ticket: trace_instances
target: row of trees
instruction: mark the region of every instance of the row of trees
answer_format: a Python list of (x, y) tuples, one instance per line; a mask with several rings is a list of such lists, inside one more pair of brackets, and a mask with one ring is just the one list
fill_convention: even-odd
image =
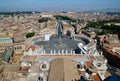
[(71, 18), (67, 16), (55, 15), (54, 17), (57, 19), (67, 20), (71, 20), (69, 21), (73, 20)]
[(55, 15), (54, 17), (57, 19), (66, 20), (72, 22), (76, 22), (76, 20), (67, 16)]
[(120, 23), (120, 19), (114, 19), (112, 20), (107, 20), (109, 21), (105, 20), (96, 22), (88, 22), (88, 23), (85, 28), (82, 29), (88, 29), (89, 27), (97, 29), (102, 29), (102, 32), (95, 32), (98, 34), (118, 34), (120, 38), (120, 26), (114, 25), (113, 24), (109, 26), (110, 25), (104, 25), (107, 23)]
[(38, 20), (39, 23), (46, 22), (49, 20), (51, 20), (51, 19), (47, 17), (44, 17)]
[(0, 12), (0, 15), (12, 15), (25, 14), (32, 14), (32, 11), (27, 11), (29, 12)]
[(100, 28), (104, 30), (102, 31), (107, 34), (120, 34), (120, 30), (119, 32), (120, 28), (120, 26), (113, 25), (109, 26), (107, 25), (105, 25)]
[(100, 26), (104, 26), (105, 23), (120, 23), (120, 19), (114, 19), (110, 20), (106, 20), (95, 22), (88, 22), (88, 23), (85, 28), (86, 29), (90, 27), (93, 27), (98, 29), (102, 27)]
[[(75, 23), (73, 22), (77, 23), (81, 23), (85, 21), (84, 20), (76, 19), (71, 18), (67, 16), (57, 15), (53, 16), (58, 20), (65, 20), (69, 22), (70, 23)], [(51, 19), (47, 17), (44, 17), (38, 20), (39, 23), (46, 22), (49, 20), (51, 20)]]

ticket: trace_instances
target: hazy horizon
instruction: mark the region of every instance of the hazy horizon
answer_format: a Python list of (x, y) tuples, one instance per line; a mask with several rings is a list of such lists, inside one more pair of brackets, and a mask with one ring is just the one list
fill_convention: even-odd
[(18, 0), (20, 1), (14, 0), (0, 0), (0, 11), (34, 11), (49, 10), (54, 11), (58, 10), (69, 11), (74, 11), (85, 10), (83, 11), (88, 10), (88, 11), (91, 10), (95, 10), (110, 9), (118, 9), (118, 12), (120, 8), (119, 4), (120, 6), (120, 0), (99, 0), (101, 1), (93, 0), (66, 0), (62, 1), (56, 0)]

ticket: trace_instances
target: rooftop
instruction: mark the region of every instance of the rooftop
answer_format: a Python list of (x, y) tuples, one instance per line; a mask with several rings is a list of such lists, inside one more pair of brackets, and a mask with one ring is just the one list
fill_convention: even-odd
[[(51, 67), (49, 76), (48, 78), (48, 81), (64, 81), (64, 64), (63, 59), (59, 58), (61, 59), (56, 59), (53, 61), (52, 61), (51, 65), (50, 69)], [(55, 77), (56, 76), (58, 77)]]
[(9, 49), (3, 54), (2, 59), (7, 62), (8, 62), (9, 58), (12, 56), (13, 52), (13, 50), (11, 49)]
[[(51, 64), (51, 67), (49, 76), (48, 81), (71, 81), (77, 79), (79, 79), (79, 75), (77, 71), (76, 64), (76, 62), (72, 60), (68, 59), (59, 58), (54, 60), (53, 60)], [(58, 77), (55, 77), (56, 76)]]
[(119, 57), (120, 57), (120, 44), (118, 43), (119, 44), (114, 44), (106, 46), (104, 46), (104, 49), (108, 52), (113, 55), (115, 55)]
[(19, 65), (7, 65), (4, 71), (5, 72), (18, 72), (20, 67)]

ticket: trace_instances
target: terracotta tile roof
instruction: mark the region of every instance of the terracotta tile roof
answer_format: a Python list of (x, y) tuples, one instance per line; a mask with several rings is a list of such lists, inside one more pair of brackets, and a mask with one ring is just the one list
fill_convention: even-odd
[(31, 48), (33, 52), (36, 48), (36, 46), (32, 46), (29, 48)]
[[(107, 46), (103, 48), (109, 53), (113, 55), (117, 55), (117, 53), (112, 51), (112, 46), (110, 47)], [(117, 47), (117, 46), (116, 45), (116, 47)]]
[(24, 67), (19, 70), (23, 71), (27, 71), (31, 68), (29, 67)]
[(102, 81), (98, 74), (97, 72), (97, 74), (92, 76), (92, 77), (94, 80), (95, 81)]
[(33, 52), (36, 48), (36, 46), (32, 46), (34, 45), (30, 46), (26, 46), (25, 50), (26, 48), (26, 52), (27, 51), (31, 48)]
[(86, 67), (89, 68), (92, 66), (91, 61), (86, 61), (85, 64), (86, 62)]
[(119, 72), (115, 72), (115, 74), (120, 75), (120, 70)]

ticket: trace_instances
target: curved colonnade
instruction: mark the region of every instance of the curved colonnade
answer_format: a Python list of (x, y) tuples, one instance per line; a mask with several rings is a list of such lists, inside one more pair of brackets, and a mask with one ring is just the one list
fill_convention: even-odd
[[(66, 54), (98, 54), (97, 50), (96, 49), (96, 42), (92, 39), (85, 36), (73, 35), (72, 38), (73, 41), (77, 41), (77, 50), (81, 51), (78, 53), (75, 52), (77, 51), (73, 50), (64, 50), (64, 49), (56, 51), (57, 50), (50, 50), (48, 54), (44, 48), (43, 49), (41, 53), (42, 56), (42, 54), (45, 55), (54, 55), (58, 54), (56, 55)], [(38, 35), (40, 36), (36, 36), (32, 38), (31, 39), (30, 41), (32, 45), (40, 46), (38, 45), (37, 44), (37, 43), (42, 42), (46, 42), (45, 37), (45, 35)], [(53, 37), (53, 35), (51, 35), (50, 39), (50, 40), (48, 40), (49, 42), (51, 39), (51, 37)], [(82, 43), (78, 41), (80, 41), (85, 41)]]

